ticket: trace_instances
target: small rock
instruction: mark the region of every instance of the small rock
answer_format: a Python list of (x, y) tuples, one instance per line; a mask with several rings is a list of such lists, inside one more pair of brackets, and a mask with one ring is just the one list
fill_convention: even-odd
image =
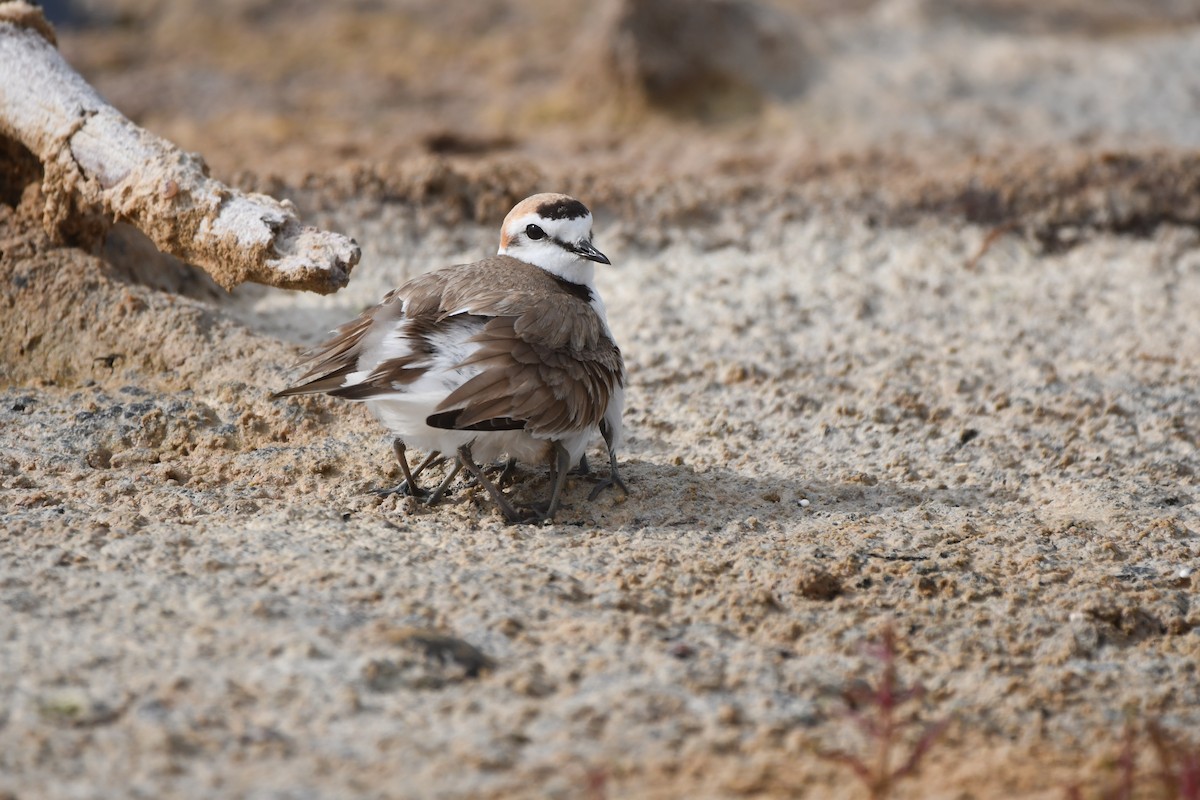
[(516, 636), (524, 629), (524, 625), (517, 619), (511, 617), (507, 617), (498, 624), (497, 629), (508, 638), (512, 638)]
[(111, 451), (106, 448), (100, 447), (87, 453), (85, 460), (88, 466), (94, 469), (108, 469), (111, 465), (113, 455)]
[(38, 710), (43, 719), (56, 724), (72, 727), (90, 727), (108, 724), (117, 720), (124, 711), (124, 704), (116, 703), (93, 697), (86, 689), (78, 687), (69, 687), (55, 690), (40, 697), (38, 703)]
[(695, 655), (696, 651), (694, 647), (684, 642), (675, 642), (668, 650), (668, 654), (675, 658), (682, 660), (688, 659)]
[(432, 630), (413, 628), (402, 628), (385, 633), (385, 638), (397, 645), (413, 646), (422, 651), (427, 658), (436, 659), (444, 664), (450, 662), (456, 663), (464, 669), (466, 678), (477, 678), (483, 671), (495, 668), (495, 662), (476, 647), (459, 638)]
[(158, 463), (159, 458), (158, 453), (153, 449), (145, 447), (135, 447), (113, 454), (111, 457), (109, 466), (113, 468), (121, 468), (136, 465), (146, 465)]
[(842, 594), (844, 590), (839, 579), (824, 569), (814, 565), (805, 565), (796, 579), (796, 591), (803, 597), (811, 600), (828, 601)]
[(541, 698), (553, 694), (557, 689), (556, 683), (547, 675), (543, 666), (539, 663), (535, 663), (527, 670), (521, 671), (512, 677), (508, 682), (509, 688), (515, 692), (530, 698)]

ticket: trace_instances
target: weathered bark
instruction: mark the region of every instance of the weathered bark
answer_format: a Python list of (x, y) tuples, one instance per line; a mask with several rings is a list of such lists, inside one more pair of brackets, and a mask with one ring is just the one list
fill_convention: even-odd
[(44, 168), (43, 191), (46, 201), (42, 222), (53, 236), (96, 246), (113, 221), (128, 222), (143, 231), (160, 249), (204, 269), (226, 290), (248, 280), (277, 287), (329, 293), (344, 286), (361, 253), (357, 244), (346, 236), (301, 225), (292, 204), (262, 195), (243, 193), (209, 177), (203, 160), (134, 125), (109, 104), (65, 62), (55, 47), (53, 30), (36, 7), (19, 1), (0, 3), (0, 134), (18, 141), (38, 157)]

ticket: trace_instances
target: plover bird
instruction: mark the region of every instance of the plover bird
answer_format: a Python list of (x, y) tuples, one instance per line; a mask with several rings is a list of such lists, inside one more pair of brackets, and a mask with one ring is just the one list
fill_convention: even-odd
[[(307, 354), (302, 364), (308, 368), (297, 384), (276, 394), (275, 398), (317, 392), (365, 403), (394, 438), (393, 449), (405, 479), (398, 489), (419, 497), (426, 495), (415, 481), (438, 453), (455, 453), (456, 462), (427, 502), (436, 503), (460, 469), (466, 469), (487, 492), (510, 522), (551, 519), (558, 509), (567, 472), (583, 461), (586, 447), (598, 431), (606, 443), (610, 465), (609, 478), (595, 487), (589, 499), (613, 484), (627, 491), (618, 473), (616, 455), (622, 433), (625, 373), (622, 357), (608, 325), (605, 307), (594, 285), (594, 265), (612, 263), (592, 244), (592, 216), (585, 204), (564, 194), (536, 194), (518, 203), (503, 221), (498, 255), (420, 275), (387, 294), (381, 303), (335, 330), (332, 337)], [(504, 457), (525, 462), (550, 461), (553, 488), (546, 509), (521, 514), (479, 465)], [(428, 451), (429, 457), (414, 471), (405, 456), (409, 445)]]

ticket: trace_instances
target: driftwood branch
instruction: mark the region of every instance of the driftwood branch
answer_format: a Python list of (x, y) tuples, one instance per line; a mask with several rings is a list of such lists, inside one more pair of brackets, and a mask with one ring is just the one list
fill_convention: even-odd
[(247, 281), (279, 287), (329, 293), (344, 286), (361, 253), (356, 242), (342, 235), (300, 225), (293, 204), (257, 194), (239, 192), (209, 177), (203, 160), (134, 125), (105, 101), (56, 51), (53, 30), (36, 7), (19, 2), (0, 2), (0, 134), (20, 142), (40, 160), (44, 168), (43, 191), (46, 202), (42, 220), (50, 234), (98, 243), (113, 221), (128, 222), (141, 230), (162, 250), (204, 269), (226, 290)]

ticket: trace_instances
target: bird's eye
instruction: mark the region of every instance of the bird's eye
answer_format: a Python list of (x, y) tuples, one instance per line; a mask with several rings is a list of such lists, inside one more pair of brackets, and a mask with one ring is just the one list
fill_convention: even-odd
[(546, 237), (546, 233), (542, 228), (535, 224), (529, 224), (524, 231), (531, 240), (539, 240)]

